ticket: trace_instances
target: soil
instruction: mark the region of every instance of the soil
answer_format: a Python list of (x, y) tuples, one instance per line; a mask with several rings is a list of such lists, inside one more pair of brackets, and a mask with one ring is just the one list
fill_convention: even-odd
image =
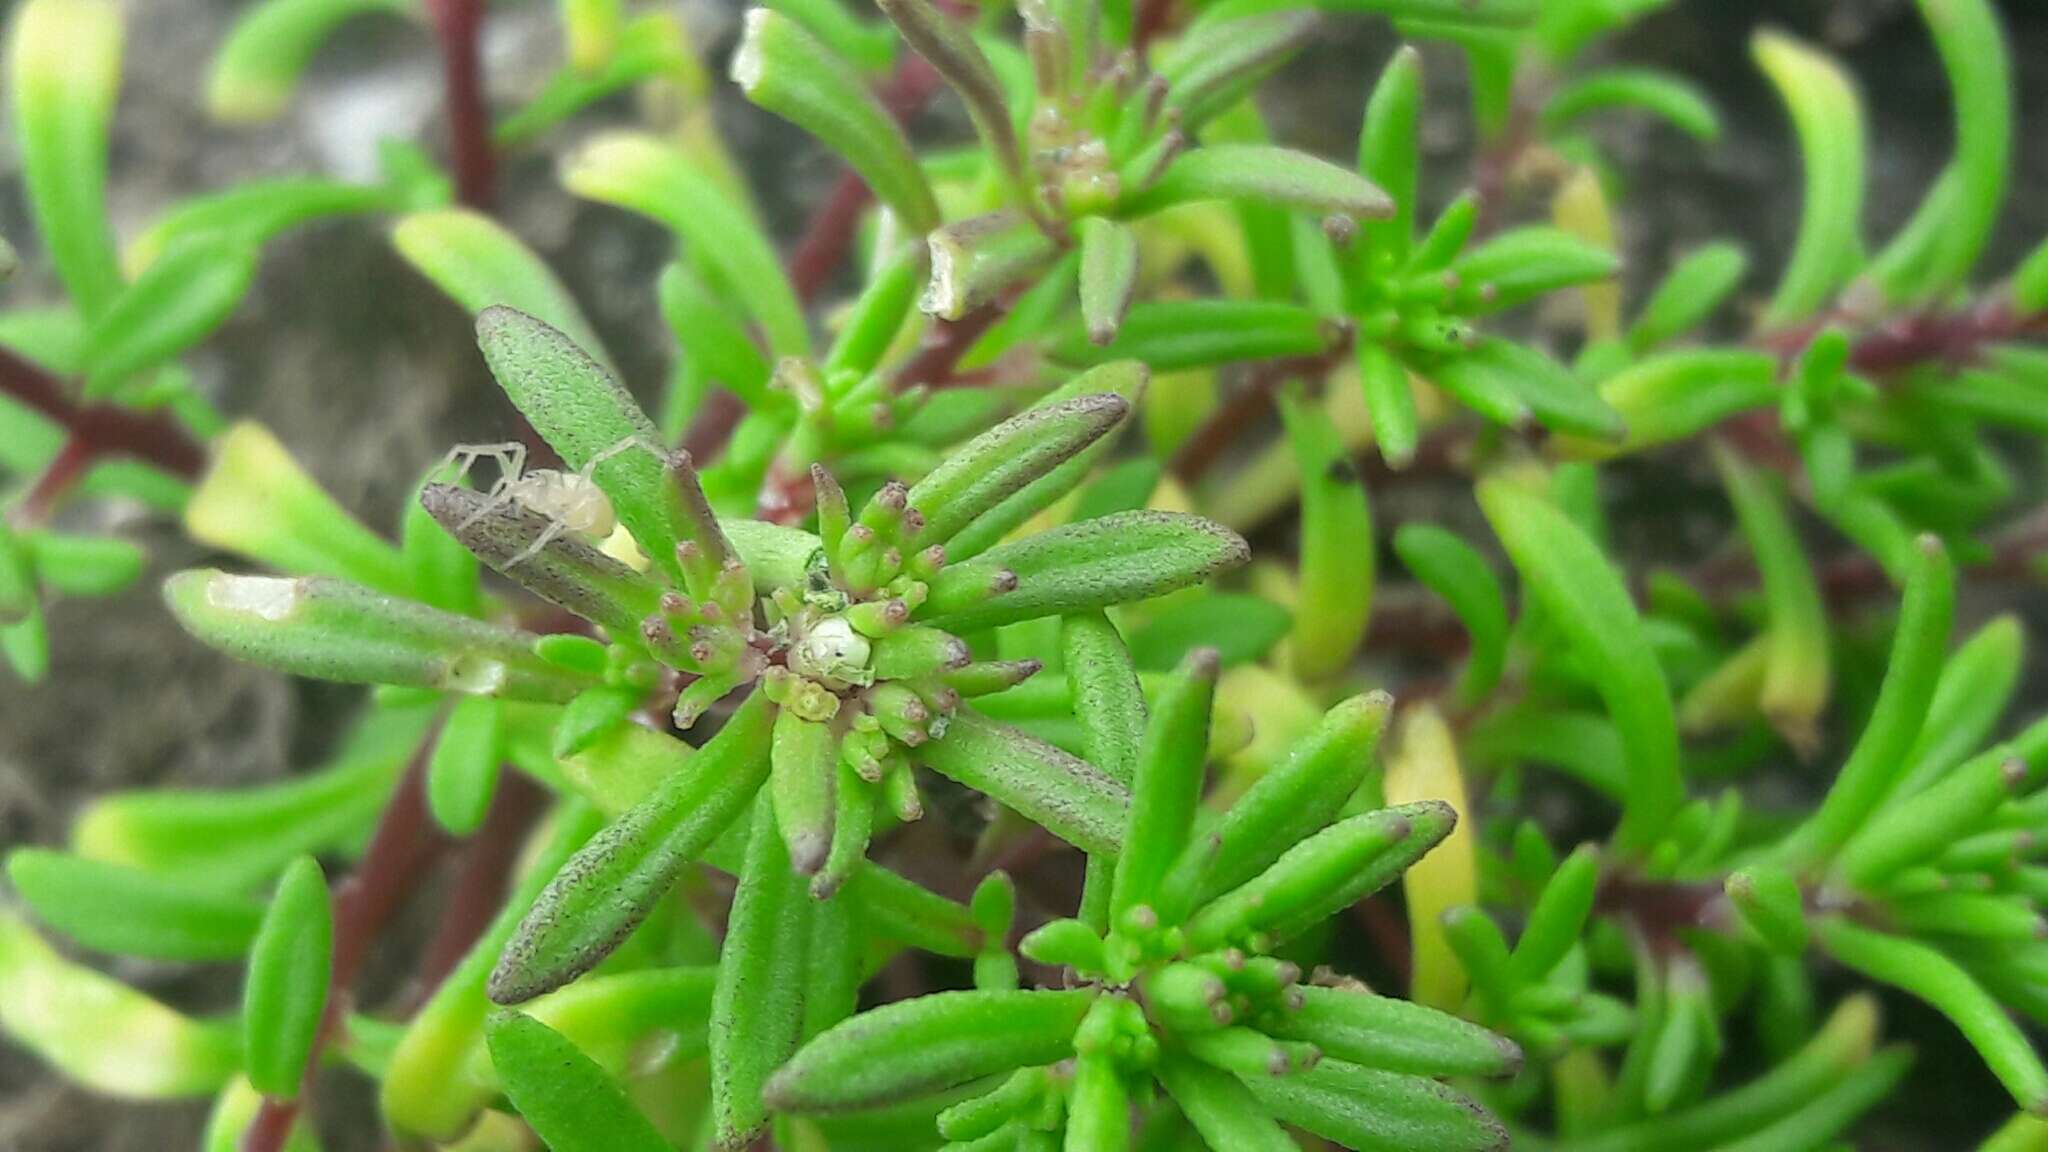
[[(453, 442), (505, 439), (508, 411), (487, 380), (463, 316), (394, 255), (377, 220), (341, 220), (296, 232), (267, 251), (258, 285), (235, 317), (188, 363), (223, 410), (265, 421), (334, 495), (374, 526), (391, 525), (411, 480)], [(1766, 19), (1830, 44), (1864, 81), (1872, 128), (1870, 234), (1881, 235), (1908, 214), (1949, 153), (1951, 131), (1943, 76), (1908, 0), (1682, 0), (1611, 46), (1612, 57), (1670, 68), (1703, 83), (1721, 108), (1727, 133), (1713, 148), (1624, 117), (1605, 123), (1599, 137), (1631, 185), (1622, 234), (1636, 288), (1685, 249), (1712, 238), (1738, 238), (1754, 254), (1753, 290), (1765, 291), (1790, 245), (1798, 213), (1796, 162), (1783, 113), (1746, 52), (1749, 33)], [(354, 692), (263, 675), (196, 646), (161, 611), (153, 577), (116, 600), (55, 606), (53, 671), (41, 687), (0, 692), (0, 844), (56, 843), (85, 798), (117, 788), (227, 785), (276, 777), (315, 761), (357, 704)], [(353, 24), (322, 52), (288, 115), (255, 131), (211, 125), (199, 101), (207, 61), (241, 5), (215, 0), (133, 0), (110, 188), (119, 230), (129, 237), (173, 200), (253, 175), (316, 172), (367, 179), (380, 136), (438, 140), (438, 59), (423, 29), (394, 19)], [(507, 162), (505, 209), (512, 227), (561, 271), (636, 391), (654, 394), (673, 348), (652, 302), (666, 240), (650, 224), (571, 199), (553, 179), (553, 150)], [(199, 1105), (113, 1105), (63, 1085), (18, 1050), (0, 1044), (0, 1150), (124, 1152), (193, 1147), (204, 1113)], [(1361, 99), (1395, 42), (1383, 21), (1350, 19), (1274, 87), (1266, 105), (1281, 138), (1335, 157), (1351, 153)], [(1906, 1005), (1900, 1027), (1926, 1049), (1909, 1098), (1884, 1112), (1873, 1148), (1952, 1148), (2007, 1107), (1948, 1029)], [(1986, 271), (1999, 274), (2048, 231), (2048, 153), (2038, 129), (2048, 115), (2048, 5), (2012, 0), (2006, 5), (2020, 74), (2023, 125), (2012, 198)], [(717, 115), (786, 242), (838, 168), (788, 127), (719, 89)], [(558, 54), (551, 4), (494, 11), (485, 50), (493, 97), (506, 106), (535, 89)], [(1467, 179), (1461, 69), (1452, 55), (1430, 51), (1430, 195), (1445, 199)], [(0, 293), (8, 307), (46, 300), (53, 289), (32, 248), (13, 149), (0, 147), (0, 232), (17, 242), (29, 267)], [(234, 972), (120, 964), (117, 975), (196, 1011), (226, 1010), (235, 996)], [(107, 508), (73, 508), (70, 523), (114, 527), (151, 545), (156, 576), (207, 558), (168, 527)], [(322, 1123), (332, 1152), (378, 1148), (368, 1096), (335, 1076)], [(688, 0), (691, 30), (723, 60), (738, 9), (712, 0)], [(564, 135), (632, 117), (623, 100)], [(1645, 560), (1674, 559), (1675, 541), (1644, 539)], [(933, 117), (932, 132), (958, 129), (955, 109)]]

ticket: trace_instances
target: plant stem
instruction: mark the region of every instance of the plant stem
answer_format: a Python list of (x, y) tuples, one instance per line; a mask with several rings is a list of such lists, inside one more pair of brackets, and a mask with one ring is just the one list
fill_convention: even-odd
[(443, 58), (446, 114), (449, 123), (450, 149), (458, 201), (480, 212), (491, 213), (496, 203), (496, 161), (482, 79), (480, 44), (482, 5), (480, 0), (431, 0), (428, 5)]
[(83, 404), (74, 401), (58, 378), (5, 349), (0, 349), (0, 392), (64, 427), (89, 460), (108, 455), (124, 455), (143, 461), (183, 480), (196, 479), (205, 466), (205, 449), (168, 414), (141, 412), (105, 403)]
[(1285, 383), (1296, 378), (1320, 381), (1351, 348), (1348, 337), (1329, 350), (1312, 356), (1254, 363), (1244, 384), (1227, 400), (1179, 447), (1170, 464), (1170, 471), (1184, 483), (1196, 482), (1223, 456), (1229, 447), (1267, 411), (1277, 390)]
[(423, 1002), (467, 954), (499, 910), (527, 836), (546, 808), (547, 792), (509, 764), (501, 772), (499, 783), (481, 828), (461, 848), (453, 889), (441, 914), (439, 926), (420, 959), (415, 995)]

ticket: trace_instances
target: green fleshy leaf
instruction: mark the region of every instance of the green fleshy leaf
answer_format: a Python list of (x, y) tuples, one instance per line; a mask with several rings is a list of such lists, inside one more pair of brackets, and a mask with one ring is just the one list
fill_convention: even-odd
[(946, 567), (935, 579), (919, 621), (959, 633), (1041, 617), (1068, 614), (1156, 596), (1192, 585), (1245, 562), (1248, 547), (1233, 533), (1212, 522), (1183, 514), (1141, 511), (1114, 515), (1064, 526), (998, 546), (965, 563)]
[(1587, 114), (1611, 109), (1626, 108), (1649, 112), (1700, 141), (1713, 142), (1720, 136), (1720, 122), (1713, 106), (1693, 83), (1653, 69), (1615, 68), (1590, 73), (1561, 88), (1544, 107), (1542, 116), (1545, 132), (1557, 136)]
[(937, 226), (941, 219), (936, 200), (901, 128), (849, 64), (791, 17), (766, 7), (752, 9), (745, 15), (745, 30), (731, 65), (731, 78), (751, 101), (804, 128), (853, 166), (910, 233), (925, 233)]
[(928, 1094), (1012, 1069), (1050, 1064), (1072, 1054), (1072, 1036), (1098, 992), (1094, 988), (1060, 991), (977, 991), (943, 992), (889, 1004), (853, 1017), (806, 1044), (768, 1083), (767, 1100), (778, 1110), (809, 1113), (828, 1113), (867, 1108)]
[(1091, 342), (1103, 346), (1113, 341), (1134, 296), (1137, 283), (1139, 251), (1137, 237), (1130, 227), (1104, 217), (1085, 217), (1078, 226), (1081, 255), (1079, 290), (1083, 321)]
[(1555, 228), (1531, 226), (1503, 232), (1454, 260), (1449, 269), (1459, 278), (1458, 301), (1476, 315), (1511, 309), (1567, 287), (1610, 279), (1619, 268), (1618, 258), (1608, 250)]
[(1181, 130), (1192, 133), (1240, 102), (1256, 85), (1274, 73), (1312, 41), (1318, 29), (1314, 14), (1293, 9), (1228, 20), (1199, 17), (1175, 45), (1157, 71), (1169, 81), (1164, 107), (1179, 110)]
[(742, 1148), (767, 1131), (772, 1098), (764, 1098), (765, 1084), (802, 1041), (806, 998), (813, 982), (806, 963), (814, 904), (801, 878), (794, 873), (769, 795), (758, 800), (721, 953), (712, 1009), (710, 1111), (717, 1147)]
[(258, 246), (292, 227), (318, 219), (393, 210), (407, 205), (395, 188), (312, 179), (281, 179), (250, 182), (215, 193), (182, 201), (156, 220), (148, 230), (129, 244), (123, 256), (130, 269), (147, 269), (183, 239), (226, 233), (251, 246)]
[(1312, 682), (1339, 675), (1349, 664), (1364, 638), (1373, 593), (1374, 559), (1372, 521), (1366, 488), (1341, 435), (1323, 407), (1291, 392), (1282, 395), (1278, 406), (1301, 480), (1299, 595), (1288, 653), (1293, 673)]
[(1205, 645), (1215, 649), (1223, 667), (1260, 662), (1288, 632), (1292, 625), (1291, 614), (1283, 607), (1263, 598), (1246, 594), (1214, 593), (1170, 602), (1133, 629), (1129, 637), (1130, 658), (1143, 670), (1162, 671), (1173, 668), (1189, 651)]
[(493, 1064), (513, 1106), (553, 1152), (664, 1152), (672, 1146), (633, 1104), (620, 1085), (571, 1041), (545, 1024), (519, 1012), (504, 1010), (494, 1013), (486, 1023), (485, 1034)]
[(1366, 813), (1335, 824), (1291, 847), (1260, 875), (1206, 904), (1186, 925), (1191, 946), (1207, 948), (1257, 938), (1286, 941), (1399, 877), (1400, 873), (1449, 834), (1457, 819), (1456, 811), (1442, 801), (1424, 801)]
[(1600, 386), (1600, 395), (1628, 429), (1625, 450), (1635, 450), (1690, 438), (1737, 414), (1775, 403), (1780, 397), (1775, 360), (1763, 353), (1727, 349), (1687, 348), (1649, 356), (1607, 378)]
[(243, 996), (244, 1071), (252, 1085), (270, 1098), (294, 1099), (305, 1076), (328, 996), (332, 956), (334, 918), (327, 883), (316, 861), (304, 856), (286, 870), (251, 949)]
[(1864, 132), (1860, 99), (1852, 82), (1831, 59), (1780, 34), (1765, 32), (1753, 38), (1751, 51), (1786, 103), (1799, 137), (1805, 173), (1805, 192), (1799, 235), (1785, 272), (1762, 319), (1767, 328), (1793, 325), (1820, 310), (1849, 279), (1862, 261), (1861, 221), (1864, 186)]
[(610, 372), (609, 359), (595, 333), (566, 288), (540, 258), (506, 229), (488, 217), (461, 208), (417, 213), (400, 220), (392, 229), (392, 239), (401, 255), (461, 307), (479, 318), (496, 306), (518, 311), (562, 334), (576, 348)]
[(37, 531), (23, 540), (40, 584), (56, 595), (84, 598), (99, 598), (115, 595), (131, 586), (143, 574), (149, 555), (136, 543), (115, 537), (81, 536)]
[(119, 6), (109, 0), (31, 0), (16, 12), (7, 60), (15, 136), (20, 148), (23, 184), (42, 244), (80, 315), (96, 320), (122, 291), (123, 283), (105, 202), (109, 133), (119, 86), (123, 35)]
[(1676, 260), (1643, 305), (1627, 335), (1629, 346), (1638, 356), (1690, 332), (1706, 320), (1738, 286), (1748, 270), (1748, 257), (1734, 244), (1720, 243), (1704, 245)]
[(1148, 216), (1175, 205), (1213, 200), (1238, 201), (1361, 219), (1391, 219), (1396, 206), (1386, 193), (1356, 172), (1297, 150), (1254, 144), (1214, 144), (1182, 153), (1150, 187), (1118, 201), (1118, 213), (1134, 217)]
[(1095, 766), (963, 707), (949, 722), (944, 736), (917, 747), (917, 758), (929, 767), (988, 796), (1087, 852), (1113, 852), (1125, 826), (1128, 797), (1124, 787)]
[(1410, 574), (1449, 604), (1470, 637), (1470, 652), (1453, 691), (1457, 700), (1470, 707), (1486, 697), (1498, 682), (1505, 664), (1509, 627), (1508, 611), (1501, 586), (1482, 555), (1464, 540), (1445, 529), (1426, 523), (1409, 523), (1396, 530), (1393, 543), (1395, 551)]
[(947, 543), (960, 530), (1108, 434), (1128, 414), (1130, 405), (1122, 396), (1107, 392), (1081, 396), (1058, 404), (1034, 407), (996, 426), (958, 450), (909, 490), (907, 502), (924, 516), (924, 527), (917, 537), (918, 546)]
[(1569, 517), (1543, 498), (1496, 479), (1480, 484), (1479, 502), (1533, 597), (1562, 631), (1581, 660), (1621, 734), (1629, 758), (1628, 794), (1614, 843), (1624, 851), (1644, 852), (1663, 832), (1684, 798), (1676, 727), (1669, 687), (1626, 589), (1600, 549)]
[(169, 361), (208, 335), (233, 311), (251, 285), (258, 257), (254, 245), (238, 236), (215, 234), (194, 237), (172, 245), (129, 286), (118, 294), (88, 329), (85, 364), (88, 380), (85, 393), (90, 399), (113, 395), (141, 373)]
[(1499, 1123), (1473, 1102), (1433, 1080), (1359, 1067), (1336, 1059), (1326, 1059), (1310, 1069), (1289, 1076), (1248, 1078), (1245, 1082), (1259, 1103), (1283, 1120), (1360, 1152), (1390, 1152), (1423, 1147), (1451, 1152), (1494, 1152), (1508, 1148), (1508, 1135)]
[(592, 968), (622, 942), (672, 886), (682, 866), (699, 856), (744, 811), (766, 777), (774, 708), (756, 692), (712, 740), (662, 777), (652, 792), (609, 825), (560, 870), (526, 913), (491, 975), (489, 994), (498, 1003), (517, 1003), (557, 988)]
[(1275, 1035), (1314, 1044), (1329, 1057), (1366, 1068), (1422, 1076), (1458, 1075), (1505, 1078), (1521, 1068), (1522, 1054), (1512, 1042), (1464, 1019), (1397, 998), (1377, 995), (1364, 990), (1301, 985), (1301, 1007), (1282, 1021)]
[(1206, 299), (1145, 301), (1132, 306), (1115, 339), (1106, 345), (1094, 345), (1083, 324), (1057, 331), (1050, 338), (1046, 352), (1062, 363), (1093, 364), (1122, 359), (1139, 360), (1159, 372), (1211, 366), (1235, 361), (1314, 356), (1330, 348), (1334, 336), (1322, 318), (1312, 310), (1286, 302)]
[[(1157, 905), (1163, 880), (1178, 856), (1186, 849), (1205, 779), (1210, 719), (1219, 665), (1213, 648), (1192, 652), (1157, 698), (1133, 761), (1129, 819), (1116, 861), (1109, 923), (1120, 923), (1133, 908)], [(1162, 909), (1168, 920), (1177, 919), (1184, 909)]]
[(242, 896), (221, 894), (127, 866), (32, 848), (19, 848), (7, 855), (6, 873), (18, 896), (45, 922), (87, 948), (115, 954), (178, 961), (239, 959), (254, 938), (263, 916), (263, 905)]
[(504, 755), (503, 706), (495, 698), (463, 697), (453, 705), (436, 740), (425, 781), (429, 810), (444, 830), (457, 837), (466, 837), (481, 827), (494, 795)]
[(390, 684), (548, 702), (564, 702), (580, 688), (580, 678), (539, 659), (532, 651), (535, 635), (384, 596), (352, 584), (321, 577), (294, 579), (232, 575), (216, 570), (187, 570), (165, 581), (165, 599), (180, 622), (194, 637), (237, 658), (297, 675), (354, 683)]
[(0, 1030), (59, 1070), (69, 1081), (105, 1095), (129, 1100), (168, 1100), (206, 1096), (230, 1081), (240, 1067), (239, 1035), (231, 1022), (193, 1020), (125, 985), (61, 957), (18, 916), (0, 913)]
[(624, 133), (602, 136), (586, 144), (563, 165), (562, 182), (577, 195), (637, 212), (663, 223), (688, 243), (693, 257), (716, 269), (767, 335), (771, 351), (777, 356), (807, 356), (811, 346), (803, 309), (777, 259), (772, 245), (741, 206), (733, 202), (711, 174), (698, 168), (680, 149), (650, 136)]
[(375, 13), (423, 16), (411, 0), (264, 0), (241, 15), (218, 52), (208, 78), (207, 105), (211, 114), (219, 120), (242, 123), (270, 120), (283, 111), (310, 59), (338, 26), (354, 18)]

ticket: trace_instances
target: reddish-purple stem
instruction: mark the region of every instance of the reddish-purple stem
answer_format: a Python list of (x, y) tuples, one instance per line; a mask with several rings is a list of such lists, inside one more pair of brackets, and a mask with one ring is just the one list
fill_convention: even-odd
[(465, 206), (488, 214), (496, 203), (496, 159), (482, 77), (480, 43), (482, 8), (481, 0), (430, 0), (429, 8), (443, 57), (445, 114), (449, 122), (451, 160), (454, 170), (457, 199)]
[(181, 479), (195, 479), (205, 467), (205, 449), (168, 414), (140, 412), (110, 404), (77, 402), (60, 379), (8, 350), (0, 349), (0, 392), (62, 426), (91, 458), (121, 454), (145, 462)]

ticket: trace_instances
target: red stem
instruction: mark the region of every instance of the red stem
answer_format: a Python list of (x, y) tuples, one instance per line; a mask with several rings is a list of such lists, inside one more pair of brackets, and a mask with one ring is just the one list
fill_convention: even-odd
[(104, 403), (82, 404), (75, 400), (58, 378), (8, 350), (0, 349), (0, 392), (62, 426), (94, 458), (105, 455), (124, 455), (143, 461), (181, 479), (196, 479), (205, 466), (205, 449), (168, 414), (147, 413)]
[(449, 123), (451, 154), (458, 200), (467, 207), (489, 213), (496, 203), (496, 159), (482, 79), (480, 40), (482, 8), (480, 0), (429, 0), (429, 8), (443, 57), (446, 113)]
[(960, 359), (1005, 313), (1002, 307), (991, 303), (973, 311), (956, 321), (940, 321), (933, 326), (920, 350), (897, 371), (894, 386), (900, 391), (914, 386), (941, 387), (949, 380)]
[(508, 884), (527, 836), (546, 808), (549, 793), (509, 765), (505, 767), (483, 824), (461, 850), (454, 886), (437, 929), (421, 959), (417, 995), (423, 998), (431, 994), (462, 959), (466, 956), (499, 911)]

